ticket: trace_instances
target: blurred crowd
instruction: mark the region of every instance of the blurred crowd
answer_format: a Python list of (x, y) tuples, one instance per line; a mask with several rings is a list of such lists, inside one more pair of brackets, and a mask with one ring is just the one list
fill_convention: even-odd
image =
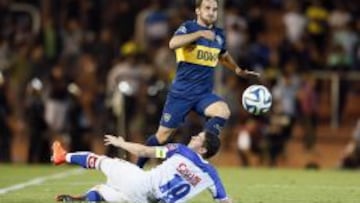
[[(144, 136), (156, 131), (167, 90), (176, 71), (175, 55), (168, 47), (168, 41), (175, 29), (184, 21), (194, 18), (194, 0), (87, 0), (0, 0), (0, 161), (11, 161), (10, 148), (14, 135), (21, 135), (28, 140), (28, 162), (48, 162), (49, 144), (54, 137), (60, 136), (67, 140), (70, 150), (86, 150), (91, 148), (91, 141), (94, 136), (101, 136), (105, 133), (124, 133), (131, 139), (145, 140)], [(228, 50), (241, 66), (261, 72), (264, 76), (262, 82), (273, 91), (273, 111), (267, 118), (253, 118), (243, 112), (239, 103), (242, 89), (252, 83), (224, 70), (222, 92), (232, 111), (232, 115), (225, 133), (239, 135), (238, 150), (243, 165), (249, 165), (249, 151), (262, 155), (266, 149), (266, 163), (276, 166), (278, 157), (284, 152), (286, 143), (290, 139), (295, 122), (301, 123), (304, 130), (304, 148), (310, 151), (315, 147), (319, 88), (317, 81), (311, 71), (315, 70), (343, 72), (348, 71), (360, 71), (360, 31), (359, 4), (352, 0), (333, 0), (329, 1), (313, 0), (298, 1), (294, 0), (227, 0), (224, 6), (224, 15), (220, 19), (226, 31)], [(201, 123), (196, 116), (191, 115), (179, 134), (195, 134), (194, 130), (201, 130)], [(341, 87), (341, 93), (345, 94), (350, 88), (345, 81)], [(230, 143), (231, 136), (224, 136), (225, 146)]]

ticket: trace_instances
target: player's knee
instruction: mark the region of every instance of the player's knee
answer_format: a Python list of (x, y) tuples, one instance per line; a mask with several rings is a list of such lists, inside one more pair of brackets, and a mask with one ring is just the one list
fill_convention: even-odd
[(229, 118), (231, 113), (229, 108), (227, 104), (224, 102), (216, 102), (208, 107), (205, 111), (205, 115), (209, 117), (220, 117), (226, 119), (228, 119)]
[(163, 144), (164, 143), (167, 141), (173, 131), (173, 129), (165, 129), (160, 127), (156, 133), (156, 137), (159, 143)]
[(227, 104), (224, 103), (224, 106), (222, 110), (222, 115), (223, 113), (222, 117), (226, 119), (227, 119), (231, 116), (231, 112)]
[(227, 104), (223, 102), (222, 102), (218, 104), (218, 108), (216, 108), (215, 116), (220, 117), (226, 119), (228, 119), (230, 117), (231, 113), (231, 112)]

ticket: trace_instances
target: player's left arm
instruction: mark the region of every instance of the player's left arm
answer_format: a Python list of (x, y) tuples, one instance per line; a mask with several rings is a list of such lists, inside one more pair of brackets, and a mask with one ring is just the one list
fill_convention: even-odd
[(207, 168), (209, 173), (211, 177), (214, 182), (215, 183), (208, 188), (209, 191), (212, 195), (215, 201), (219, 203), (232, 203), (232, 201), (229, 197), (226, 192), (223, 184), (218, 174), (217, 170), (213, 167), (212, 167)]
[(156, 158), (157, 151), (157, 147), (151, 147), (136, 143), (132, 142), (125, 141), (123, 137), (119, 136), (118, 137), (111, 135), (105, 135), (104, 141), (105, 143), (105, 145), (113, 145), (113, 146), (121, 148), (137, 156), (152, 158)]
[(245, 69), (240, 68), (230, 54), (227, 51), (225, 52), (219, 56), (219, 62), (225, 67), (230, 70), (234, 72), (239, 76), (246, 77), (246, 76), (255, 77), (259, 77), (260, 75), (259, 73), (254, 71), (250, 71)]

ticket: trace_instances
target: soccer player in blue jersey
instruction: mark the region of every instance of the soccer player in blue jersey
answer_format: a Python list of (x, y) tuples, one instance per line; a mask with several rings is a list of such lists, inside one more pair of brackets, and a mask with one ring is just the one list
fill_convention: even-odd
[[(226, 41), (224, 31), (214, 25), (217, 20), (218, 10), (218, 0), (196, 0), (196, 11), (197, 19), (183, 23), (177, 30), (169, 43), (169, 48), (175, 50), (178, 65), (176, 76), (167, 97), (159, 127), (155, 135), (150, 136), (145, 143), (150, 146), (162, 145), (166, 143), (169, 137), (179, 126), (184, 120), (186, 116), (190, 111), (194, 111), (207, 118), (205, 129), (218, 136), (230, 115), (230, 111), (227, 104), (220, 97), (213, 93), (214, 79), (214, 70), (219, 62), (227, 68), (233, 71), (240, 76), (250, 76), (259, 77), (258, 73), (242, 69), (238, 66), (226, 50)], [(140, 158), (137, 163), (138, 167), (143, 167), (148, 158)]]
[(105, 156), (101, 156), (88, 152), (83, 152), (67, 153), (62, 147), (59, 142), (54, 142), (53, 147), (53, 154), (52, 161), (57, 165), (67, 162), (67, 163), (79, 165), (87, 169), (97, 169), (103, 172), (107, 178), (106, 184), (101, 184), (94, 187), (88, 191), (85, 195), (79, 196), (74, 196), (65, 194), (57, 196), (57, 201), (68, 202), (79, 201), (100, 202), (98, 201), (115, 202), (148, 203), (152, 202), (165, 203), (180, 203), (185, 202), (207, 189), (212, 193), (214, 200), (221, 203), (230, 203), (232, 202), (227, 195), (215, 168), (208, 163), (204, 158), (209, 158), (216, 154), (220, 145), (219, 137), (206, 132), (201, 132), (197, 136), (193, 136), (191, 141), (187, 146), (180, 144), (170, 144), (160, 147), (150, 147), (135, 143), (124, 141), (122, 137), (117, 137), (110, 135), (105, 135), (105, 144), (119, 147), (136, 155), (157, 158), (162, 158), (166, 159), (163, 163), (149, 171), (145, 171), (133, 164), (124, 160), (110, 158)]

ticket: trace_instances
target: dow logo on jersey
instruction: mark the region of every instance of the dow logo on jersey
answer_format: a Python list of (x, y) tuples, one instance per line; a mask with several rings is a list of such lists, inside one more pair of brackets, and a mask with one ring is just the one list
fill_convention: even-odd
[(197, 53), (197, 59), (208, 61), (216, 61), (217, 59), (217, 54), (215, 53), (207, 52), (209, 51), (198, 50)]

